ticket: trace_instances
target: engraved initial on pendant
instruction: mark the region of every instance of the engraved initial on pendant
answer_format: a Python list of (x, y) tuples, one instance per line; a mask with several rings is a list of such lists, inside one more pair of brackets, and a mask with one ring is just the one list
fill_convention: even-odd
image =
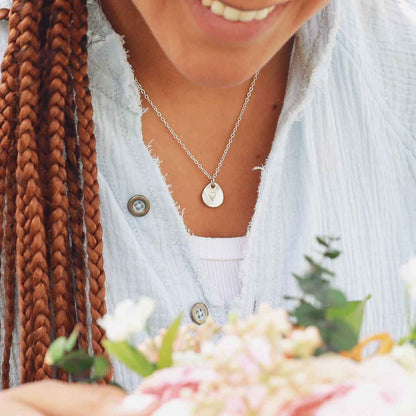
[(214, 208), (218, 207), (222, 205), (224, 201), (224, 194), (222, 188), (217, 183), (213, 182), (210, 182), (204, 189), (202, 193), (202, 198), (204, 203), (209, 207)]

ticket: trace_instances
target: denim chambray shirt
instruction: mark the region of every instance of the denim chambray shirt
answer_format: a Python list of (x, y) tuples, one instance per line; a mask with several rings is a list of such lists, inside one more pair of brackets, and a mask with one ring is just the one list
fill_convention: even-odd
[[(261, 180), (255, 212), (248, 230), (248, 246), (241, 270), (242, 294), (234, 300), (233, 309), (241, 316), (250, 315), (262, 301), (284, 307), (284, 295), (296, 294), (296, 284), (290, 273), (303, 271), (306, 266), (302, 255), (316, 249), (315, 236), (326, 234), (341, 236), (340, 247), (344, 254), (330, 266), (337, 272), (336, 281), (352, 299), (361, 299), (370, 294), (364, 326), (364, 335), (387, 329), (398, 338), (406, 329), (403, 307), (403, 286), (399, 277), (399, 268), (416, 250), (416, 0), (332, 0), (330, 4), (298, 31), (292, 55), (287, 93), (270, 154), (261, 169)], [(224, 322), (227, 311), (218, 299), (215, 288), (203, 284), (197, 257), (188, 244), (187, 233), (181, 214), (169, 191), (169, 177), (163, 177), (157, 160), (142, 140), (142, 118), (144, 111), (122, 39), (112, 28), (96, 0), (89, 0), (89, 66), (97, 143), (108, 309), (112, 310), (120, 300), (146, 295), (156, 299), (157, 305), (151, 324), (154, 329), (167, 326), (181, 311), (188, 322), (191, 305), (203, 301), (216, 321)], [(150, 212), (142, 218), (131, 215), (126, 207), (130, 198), (138, 194), (146, 196), (151, 204)], [(116, 381), (132, 389), (139, 380), (117, 364)], [(7, 44), (7, 22), (0, 22), (0, 49), (3, 54)], [(15, 348), (12, 359), (14, 385), (19, 381), (19, 356)], [(0, 7), (10, 7), (11, 0), (0, 0)], [(0, 305), (3, 309), (3, 295), (0, 290)]]

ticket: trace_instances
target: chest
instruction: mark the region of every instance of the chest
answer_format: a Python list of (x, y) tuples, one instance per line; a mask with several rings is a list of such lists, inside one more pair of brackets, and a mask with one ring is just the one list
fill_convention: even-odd
[[(254, 212), (250, 220), (246, 256), (240, 269), (241, 293), (231, 307), (241, 316), (254, 312), (260, 302), (268, 302), (276, 306), (284, 305), (284, 296), (295, 294), (296, 288), (291, 274), (304, 269), (303, 253), (313, 254), (316, 236), (325, 234), (341, 236), (340, 248), (345, 254), (331, 266), (337, 273), (337, 281), (348, 293), (351, 299), (362, 299), (370, 293), (374, 296), (369, 304), (365, 325), (366, 334), (383, 329), (399, 335), (405, 325), (401, 308), (402, 295), (398, 275), (399, 267), (415, 249), (416, 199), (416, 151), (412, 136), (401, 126), (388, 122), (355, 71), (344, 60), (341, 85), (359, 85), (354, 90), (341, 88), (336, 58), (323, 87), (306, 103), (301, 89), (287, 101), (280, 117), (266, 163), (261, 167)], [(190, 249), (183, 215), (170, 192), (170, 184), (157, 159), (152, 156), (142, 134), (144, 116), (135, 96), (135, 106), (129, 104), (128, 96), (118, 97), (101, 89), (106, 80), (96, 77), (93, 81), (93, 95), (98, 146), (99, 179), (104, 233), (105, 266), (107, 277), (107, 297), (110, 310), (119, 300), (146, 295), (156, 299), (158, 305), (152, 324), (156, 328), (167, 326), (181, 311), (186, 321), (190, 319), (190, 312), (194, 304), (201, 302), (208, 306), (210, 314), (219, 322), (224, 322), (227, 312), (201, 280), (201, 265)], [(145, 195), (150, 204), (149, 212), (143, 217), (132, 216), (127, 203), (134, 195)]]
[[(163, 100), (162, 104), (171, 132), (143, 98), (142, 105), (147, 109), (142, 118), (142, 130), (140, 135), (152, 154), (158, 161), (159, 168), (166, 181), (173, 199), (183, 213), (183, 220), (188, 230), (197, 235), (215, 237), (232, 237), (245, 235), (255, 207), (260, 179), (260, 172), (258, 168), (264, 164), (270, 152), (281, 107), (274, 103), (283, 101), (284, 91), (277, 82), (274, 88), (265, 89), (263, 79), (259, 79), (257, 83), (255, 93), (247, 103), (241, 116), (236, 122), (243, 103), (230, 101), (224, 102), (217, 98), (205, 109), (206, 104), (203, 99), (201, 108), (189, 108), (189, 103), (181, 104), (174, 100)], [(209, 187), (211, 177), (220, 187)], [(215, 206), (218, 198), (223, 201), (220, 206)], [(215, 207), (208, 207), (211, 202)], [(206, 198), (207, 204), (202, 201)]]

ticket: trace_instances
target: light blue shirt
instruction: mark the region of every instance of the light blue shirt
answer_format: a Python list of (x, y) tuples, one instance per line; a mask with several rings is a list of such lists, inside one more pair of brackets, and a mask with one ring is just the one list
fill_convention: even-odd
[[(336, 282), (353, 299), (361, 299), (370, 294), (364, 327), (364, 334), (387, 330), (398, 338), (406, 329), (403, 307), (403, 289), (398, 269), (416, 249), (416, 2), (412, 0), (333, 0), (326, 8), (302, 27), (296, 35), (285, 102), (277, 127), (272, 149), (262, 170), (257, 204), (249, 229), (246, 255), (241, 268), (242, 294), (233, 302), (233, 309), (242, 316), (250, 314), (263, 302), (284, 307), (283, 296), (296, 294), (296, 284), (290, 273), (303, 271), (306, 265), (302, 255), (314, 253), (316, 236), (327, 234), (339, 236), (343, 255), (329, 266), (337, 272)], [(142, 140), (142, 109), (132, 69), (127, 61), (122, 39), (115, 33), (95, 0), (90, 0), (89, 64), (98, 150), (99, 179), (104, 233), (104, 257), (107, 282), (107, 302), (110, 312), (120, 300), (147, 295), (157, 300), (157, 308), (151, 323), (155, 329), (166, 326), (182, 311), (187, 321), (192, 305), (198, 302), (205, 303), (213, 317), (222, 324), (227, 312), (200, 280), (200, 262), (190, 249), (186, 228), (159, 167)], [(145, 195), (151, 203), (150, 213), (141, 218), (132, 216), (127, 209), (127, 201), (135, 194)], [(122, 384), (132, 388), (138, 381), (117, 365), (115, 378)], [(3, 53), (7, 43), (7, 23), (1, 23), (0, 46)], [(18, 354), (14, 352), (12, 367), (18, 369)]]

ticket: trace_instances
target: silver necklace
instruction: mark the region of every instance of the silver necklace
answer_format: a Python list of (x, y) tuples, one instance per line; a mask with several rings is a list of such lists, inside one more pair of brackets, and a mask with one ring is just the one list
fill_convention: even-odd
[(204, 174), (210, 181), (206, 186), (202, 192), (202, 200), (208, 207), (215, 208), (221, 206), (224, 201), (224, 192), (220, 185), (216, 181), (225, 159), (235, 137), (247, 107), (255, 87), (260, 70), (253, 77), (240, 112), (226, 146), (215, 171), (212, 175), (208, 172), (190, 151), (178, 136), (146, 92), (141, 84), (137, 81), (139, 91), (148, 102), (158, 117), (173, 137), (194, 163)]

